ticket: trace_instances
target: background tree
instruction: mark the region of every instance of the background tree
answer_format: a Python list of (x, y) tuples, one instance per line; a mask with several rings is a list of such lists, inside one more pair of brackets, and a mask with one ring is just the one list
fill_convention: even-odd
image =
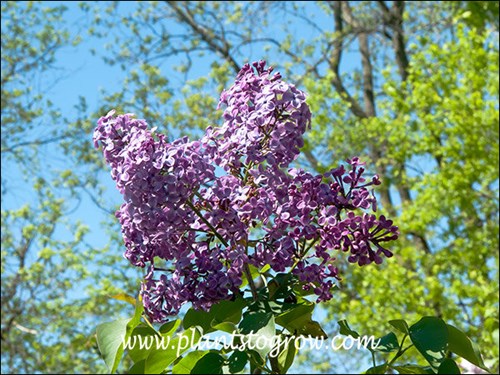
[[(67, 67), (61, 67), (57, 60), (57, 54), (79, 44), (78, 30), (70, 30), (64, 19), (67, 7), (28, 2), (2, 2), (2, 26), (1, 115), (2, 121), (1, 154), (2, 158), (1, 269), (1, 324), (2, 372), (17, 373), (38, 373), (103, 372), (105, 367), (98, 357), (93, 331), (97, 321), (111, 313), (120, 311), (123, 307), (110, 302), (109, 296), (123, 290), (134, 291), (138, 280), (132, 277), (133, 273), (113, 266), (120, 260), (120, 251), (109, 251), (114, 241), (102, 249), (88, 242), (88, 225), (71, 215), (77, 210), (86, 190), (93, 186), (92, 169), (83, 170), (69, 164), (71, 145), (82, 133), (87, 136), (84, 128), (77, 132), (62, 115), (59, 106), (50, 100), (50, 89), (74, 72)], [(112, 237), (118, 238), (118, 231), (114, 229)], [(134, 289), (126, 287), (129, 280)]]

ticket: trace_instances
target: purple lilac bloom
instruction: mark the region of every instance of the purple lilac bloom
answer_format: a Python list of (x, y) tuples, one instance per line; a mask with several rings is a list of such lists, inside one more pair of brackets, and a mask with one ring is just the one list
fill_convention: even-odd
[[(376, 198), (368, 188), (381, 184), (378, 175), (366, 180), (364, 164), (356, 157), (347, 161), (348, 168), (341, 166), (322, 175), (315, 175), (289, 167), (303, 145), (303, 134), (310, 125), (311, 114), (303, 92), (284, 81), (261, 61), (243, 66), (232, 86), (221, 94), (219, 105), (225, 105), (222, 127), (210, 127), (200, 141), (190, 141), (185, 137), (169, 143), (164, 136), (148, 129), (147, 123), (128, 114), (116, 116), (112, 111), (100, 119), (94, 133), (94, 146), (101, 147), (106, 161), (111, 166), (111, 175), (124, 198), (124, 203), (116, 214), (121, 224), (126, 251), (124, 256), (134, 265), (148, 269), (141, 290), (146, 311), (154, 321), (161, 322), (176, 314), (185, 303), (191, 303), (195, 308), (207, 310), (215, 303), (230, 298), (239, 291), (245, 267), (249, 264), (259, 267), (269, 264), (274, 272), (292, 272), (305, 290), (312, 290), (317, 296), (317, 302), (332, 299), (332, 289), (339, 278), (334, 255), (340, 251), (349, 253), (348, 261), (362, 266), (372, 263), (380, 264), (384, 258), (393, 256), (385, 244), (398, 238), (398, 229), (391, 220), (366, 213), (369, 208), (376, 212)], [(227, 175), (215, 176), (216, 165), (225, 169)]]
[(228, 171), (239, 173), (241, 168), (245, 166), (249, 169), (265, 161), (270, 165), (285, 167), (299, 155), (299, 150), (303, 145), (302, 135), (310, 125), (311, 114), (306, 101), (306, 95), (294, 86), (281, 80), (280, 73), (272, 74), (273, 68), (265, 69), (265, 62), (261, 61), (251, 65), (245, 64), (238, 74), (235, 83), (227, 90), (221, 94), (219, 105), (227, 105), (223, 115), (224, 123), (220, 128), (208, 129), (203, 141), (214, 162)]

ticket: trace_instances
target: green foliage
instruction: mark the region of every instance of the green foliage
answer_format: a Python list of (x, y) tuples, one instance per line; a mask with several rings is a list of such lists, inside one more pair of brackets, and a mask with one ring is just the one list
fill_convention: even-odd
[[(274, 314), (267, 312), (257, 312), (249, 311), (243, 318), (239, 326), (239, 332), (244, 335), (249, 335), (248, 339), (244, 341), (248, 343), (249, 347), (255, 347), (255, 351), (260, 357), (259, 362), (264, 363), (268, 354), (270, 353), (273, 347), (272, 343), (272, 339), (276, 332)], [(266, 345), (259, 345), (258, 340), (262, 337), (266, 339)]]
[(96, 333), (98, 346), (103, 358), (111, 373), (114, 373), (118, 365), (120, 358), (123, 353), (123, 343), (125, 339), (129, 320), (127, 319), (122, 319), (114, 322), (104, 323), (97, 327)]
[(455, 327), (449, 324), (447, 324), (448, 333), (449, 341), (448, 340), (449, 345), (448, 349), (452, 352), (464, 358), (471, 363), (481, 368), (485, 369), (486, 367), (483, 362), (482, 357), (476, 345), (461, 331)]
[[(400, 374), (461, 374), (460, 370), (452, 356), (456, 355), (467, 360), (485, 371), (490, 371), (484, 364), (480, 353), (465, 333), (446, 323), (440, 318), (427, 316), (422, 318), (416, 323), (410, 326), (403, 320), (399, 320), (394, 325), (394, 321), (388, 322), (397, 330), (387, 334), (377, 341), (376, 348), (367, 347), (372, 353), (373, 366), (366, 371), (367, 374), (375, 374), (392, 373), (396, 371)], [(405, 359), (402, 358), (412, 346), (416, 348), (421, 356), (429, 363), (431, 367), (418, 364), (398, 364)], [(358, 333), (350, 329), (346, 321), (342, 320), (338, 322), (341, 334), (355, 337), (359, 337)], [(376, 358), (383, 356), (384, 363), (377, 365)], [(408, 337), (412, 342), (405, 347), (405, 341)], [(399, 344), (396, 333), (403, 336)], [(386, 353), (395, 353), (390, 359)]]
[(446, 325), (443, 320), (428, 317), (424, 317), (418, 322), (411, 326), (409, 330), (409, 336), (416, 348), (425, 358), (429, 363), (433, 369), (437, 369), (446, 357), (446, 352), (448, 345), (448, 331)]
[[(138, 374), (171, 372), (175, 374), (185, 373), (198, 374), (239, 373), (246, 370), (268, 373), (286, 373), (293, 363), (297, 352), (297, 340), (315, 337), (306, 332), (299, 334), (291, 322), (296, 322), (294, 313), (302, 310), (304, 301), (297, 302), (285, 308), (293, 313), (284, 315), (279, 311), (269, 311), (269, 287), (264, 285), (258, 290), (267, 289), (268, 293), (256, 293), (262, 298), (256, 301), (253, 297), (239, 298), (234, 301), (222, 301), (206, 312), (192, 310), (186, 314), (182, 322), (183, 330), (176, 332), (181, 320), (173, 320), (156, 329), (147, 319), (140, 299), (135, 302), (135, 312), (133, 318), (104, 323), (97, 327), (96, 332), (99, 349), (111, 373), (115, 372), (125, 352), (134, 363), (128, 372)], [(476, 366), (488, 371), (477, 348), (463, 332), (436, 317), (427, 316), (410, 326), (404, 320), (390, 321), (393, 330), (366, 347), (371, 352), (373, 364), (365, 373), (369, 374), (392, 373), (396, 371), (401, 374), (424, 373), (461, 373), (452, 355), (464, 358)], [(407, 354), (412, 347), (431, 365), (400, 363), (412, 357)], [(363, 336), (351, 329), (346, 320), (340, 320), (340, 334), (359, 339)], [(214, 329), (214, 316), (218, 316), (219, 324), (230, 323), (235, 327), (230, 336)], [(132, 297), (119, 296), (120, 300), (130, 302)], [(286, 278), (284, 282), (290, 285), (294, 283), (293, 278)], [(214, 342), (210, 348), (204, 347), (209, 341)], [(384, 363), (376, 365), (381, 357)], [(410, 340), (410, 344), (406, 345), (406, 339)], [(207, 336), (208, 333), (220, 334)]]
[(111, 373), (115, 372), (117, 368), (124, 350), (123, 343), (127, 341), (140, 322), (140, 319), (144, 309), (141, 298), (135, 302), (135, 311), (134, 316), (130, 319), (123, 319), (102, 324), (97, 327), (96, 332), (97, 344), (105, 362)]
[(305, 300), (304, 302), (293, 307), (278, 315), (276, 322), (287, 329), (288, 331), (298, 335), (310, 336), (317, 338), (327, 336), (321, 327), (318, 322), (312, 320), (312, 314), (315, 304)]
[(200, 326), (204, 333), (209, 333), (219, 329), (225, 330), (224, 327), (229, 327), (228, 332), (231, 333), (236, 324), (240, 321), (243, 308), (246, 304), (242, 298), (238, 298), (234, 301), (223, 301), (216, 305), (212, 306), (209, 312), (198, 311), (191, 308), (186, 314), (183, 320), (183, 327), (186, 329), (193, 326)]
[[(393, 352), (397, 350), (398, 350), (399, 346), (398, 342), (397, 337), (393, 332), (390, 332), (390, 333), (384, 336), (379, 339), (377, 348), (373, 350), (375, 351), (384, 352)], [(431, 333), (428, 337), (434, 337), (434, 334)]]

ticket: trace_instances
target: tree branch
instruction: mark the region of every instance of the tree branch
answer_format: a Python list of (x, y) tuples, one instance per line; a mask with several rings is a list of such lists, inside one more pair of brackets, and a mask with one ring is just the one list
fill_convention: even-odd
[(241, 66), (234, 58), (230, 53), (230, 46), (228, 42), (224, 40), (223, 45), (216, 44), (215, 40), (214, 35), (210, 33), (195, 20), (192, 15), (188, 10), (184, 10), (179, 7), (175, 1), (165, 1), (175, 12), (181, 21), (188, 25), (194, 32), (200, 36), (200, 37), (212, 50), (220, 55), (227, 61), (230, 63), (235, 72), (239, 72)]
[[(368, 117), (375, 117), (376, 113), (374, 96), (373, 81), (373, 67), (371, 63), (367, 32), (361, 32), (358, 37), (359, 41), (359, 47), (361, 55), (363, 82), (364, 111)], [(361, 28), (361, 26), (357, 20), (353, 16), (349, 3), (345, 1), (340, 3), (343, 11), (342, 13), (347, 23), (353, 28)]]
[(333, 85), (342, 98), (346, 100), (350, 105), (350, 109), (355, 116), (361, 118), (366, 118), (368, 117), (359, 104), (350, 94), (345, 87), (340, 77), (339, 69), (343, 50), (343, 40), (344, 38), (343, 33), (342, 4), (339, 2), (330, 3), (333, 8), (334, 16), (335, 33), (338, 34), (334, 43), (329, 64), (334, 74), (332, 81)]

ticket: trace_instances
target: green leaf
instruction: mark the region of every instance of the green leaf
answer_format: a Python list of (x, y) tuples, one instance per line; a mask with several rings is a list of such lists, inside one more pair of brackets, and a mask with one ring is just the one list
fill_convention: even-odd
[(305, 296), (315, 295), (313, 287), (306, 290), (303, 289), (301, 284), (298, 284), (294, 286), (293, 290), (295, 294), (295, 295), (304, 297)]
[(338, 323), (340, 327), (340, 331), (339, 332), (344, 335), (349, 336), (349, 335), (356, 339), (356, 338), (360, 337), (359, 333), (355, 331), (352, 330), (349, 326), (346, 320), (345, 319), (343, 320), (338, 321)]
[[(154, 337), (158, 336), (158, 332), (149, 326), (145, 325), (140, 325), (135, 328), (127, 342), (130, 347), (126, 348), (130, 357), (134, 362), (138, 362), (142, 360), (147, 358), (155, 343)], [(151, 344), (149, 348), (145, 347), (148, 343), (148, 340)], [(143, 344), (141, 349), (141, 343)]]
[(205, 355), (199, 360), (197, 362), (191, 371), (191, 374), (223, 374), (222, 368), (225, 361), (225, 358), (218, 353), (214, 352), (210, 352)]
[(314, 338), (323, 338), (323, 339), (328, 337), (326, 333), (322, 328), (320, 324), (316, 321), (311, 320), (306, 322), (303, 328), (297, 332), (306, 336), (310, 336)]
[(269, 298), (270, 300), (274, 300), (288, 297), (292, 292), (292, 282), (294, 279), (294, 275), (287, 273), (278, 273), (273, 279), (268, 282)]
[(238, 297), (233, 301), (224, 301), (212, 307), (211, 310), (215, 315), (214, 319), (212, 320), (211, 324), (214, 325), (224, 322), (231, 322), (237, 324), (241, 321), (242, 311), (246, 305), (246, 301), (242, 297)]
[[(250, 271), (252, 278), (253, 279), (257, 278), (260, 274), (262, 274), (266, 272), (270, 269), (270, 266), (267, 264), (260, 270), (253, 265), (249, 265)], [(245, 287), (248, 283), (248, 281), (246, 277), (244, 277), (240, 286), (240, 288), (241, 288)]]
[(141, 297), (139, 297), (135, 302), (135, 308), (134, 315), (130, 320), (127, 326), (127, 332), (126, 339), (127, 339), (135, 328), (139, 325), (141, 318), (142, 314), (144, 311), (144, 306), (143, 306)]
[(190, 327), (197, 326), (202, 327), (204, 334), (205, 334), (215, 331), (214, 326), (220, 323), (227, 322), (231, 322), (236, 324), (240, 321), (243, 308), (247, 305), (243, 298), (239, 297), (233, 301), (224, 301), (212, 306), (208, 312), (193, 309), (189, 309), (183, 320), (183, 327), (186, 329)]
[(238, 332), (238, 327), (232, 322), (224, 322), (222, 323), (216, 324), (211, 327), (215, 329), (215, 330), (222, 331), (229, 333)]
[(200, 351), (196, 350), (189, 353), (180, 360), (177, 364), (173, 366), (172, 374), (190, 374), (192, 370), (198, 361), (201, 358), (209, 352), (207, 351)]
[(389, 323), (390, 324), (399, 331), (405, 334), (409, 334), (409, 328), (407, 322), (404, 320), (398, 319), (400, 320), (390, 320)]
[(390, 333), (384, 336), (379, 339), (375, 340), (375, 342), (379, 341), (379, 342), (378, 346), (372, 351), (385, 352), (393, 352), (398, 350), (399, 348), (399, 344), (396, 335), (392, 332), (390, 332)]
[(257, 368), (262, 370), (265, 365), (266, 360), (262, 358), (260, 354), (253, 350), (248, 350), (247, 353), (249, 357), (250, 367), (250, 373), (254, 373)]
[(239, 323), (239, 328), (242, 334), (247, 334), (260, 332), (261, 330), (266, 329), (269, 325), (272, 320), (274, 326), (274, 321), (272, 313), (260, 312), (249, 312), (244, 315), (243, 320)]
[(312, 337), (318, 337), (326, 338), (327, 336), (321, 327), (318, 322), (312, 320), (312, 312), (315, 306), (312, 302), (311, 303), (298, 305), (277, 316), (276, 323), (287, 329), (291, 334), (305, 335), (309, 335)]
[(445, 358), (441, 364), (438, 369), (438, 374), (461, 374), (460, 370), (455, 361), (450, 358)]
[(431, 367), (426, 366), (426, 367), (415, 365), (407, 364), (409, 365), (397, 366), (392, 366), (392, 368), (396, 370), (400, 374), (435, 374)]
[(448, 348), (450, 351), (463, 358), (486, 371), (491, 372), (484, 363), (481, 355), (476, 345), (469, 339), (465, 333), (453, 326), (447, 323), (448, 339), (449, 344)]
[(228, 359), (228, 367), (230, 372), (234, 374), (235, 373), (241, 372), (245, 367), (248, 360), (248, 356), (247, 353), (241, 351), (235, 350)]
[(273, 339), (276, 331), (274, 317), (272, 313), (256, 312), (250, 312), (245, 314), (239, 326), (241, 334), (248, 335), (243, 339), (249, 349), (253, 350), (258, 353), (260, 357), (264, 360), (273, 347)]
[(448, 330), (446, 325), (442, 319), (434, 317), (423, 317), (420, 321), (416, 323), (409, 328), (410, 337), (417, 350), (421, 353), (433, 368), (437, 369), (445, 357), (448, 347)]
[(203, 328), (203, 333), (209, 333), (211, 328), (211, 322), (215, 315), (210, 312), (205, 311), (197, 310), (190, 308), (185, 315), (182, 323), (184, 329), (186, 329), (195, 326), (199, 326)]
[(164, 371), (166, 367), (173, 363), (180, 355), (197, 344), (202, 334), (199, 327), (191, 327), (185, 331), (170, 340), (168, 347), (166, 349), (158, 348), (153, 349), (146, 360), (145, 373), (154, 374), (159, 374)]
[[(124, 343), (128, 342), (131, 338), (131, 336), (136, 328), (139, 326), (142, 314), (144, 310), (141, 297), (139, 297), (135, 302), (135, 308), (134, 315), (127, 323), (125, 335), (123, 339)], [(122, 344), (121, 351), (119, 357), (120, 359), (124, 349)], [(144, 355), (137, 354), (141, 359), (145, 358)], [(157, 334), (156, 331), (152, 330), (152, 334)], [(135, 352), (130, 356), (132, 357), (136, 352)], [(151, 335), (151, 330), (150, 333)], [(130, 355), (130, 350), (129, 353)]]
[(169, 336), (173, 334), (181, 324), (181, 319), (177, 319), (164, 323), (159, 329), (159, 331), (162, 336)]
[(278, 368), (279, 366), (279, 371), (282, 375), (286, 373), (293, 363), (297, 350), (295, 346), (295, 342), (292, 340), (285, 345), (283, 349), (279, 354), (277, 358)]
[(384, 363), (384, 364), (369, 368), (369, 369), (365, 371), (365, 374), (385, 374), (385, 371), (386, 373), (388, 367), (387, 363)]
[(119, 362), (123, 353), (123, 343), (125, 339), (128, 324), (131, 319), (122, 319), (115, 321), (101, 324), (96, 328), (97, 342), (99, 350), (111, 374), (116, 371)]
[(144, 359), (137, 362), (129, 369), (127, 373), (130, 374), (145, 374), (145, 359)]

